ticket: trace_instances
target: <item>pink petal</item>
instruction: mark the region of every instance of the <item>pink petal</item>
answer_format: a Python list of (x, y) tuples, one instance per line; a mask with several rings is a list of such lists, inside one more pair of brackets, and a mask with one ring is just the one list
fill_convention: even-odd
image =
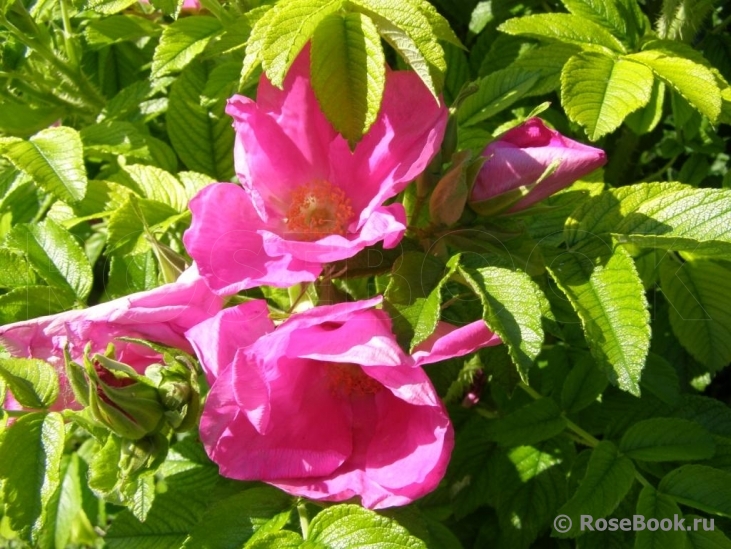
[(274, 325), (270, 319), (267, 305), (264, 300), (254, 300), (237, 306), (225, 309), (214, 316), (194, 326), (185, 333), (199, 359), (207, 377), (208, 383), (212, 385), (219, 373), (232, 362), (238, 348), (245, 347), (252, 344), (260, 337), (274, 330)]
[(499, 337), (490, 331), (483, 320), (479, 320), (464, 326), (459, 327), (443, 322), (439, 322), (435, 331), (428, 339), (417, 347), (412, 355), (416, 365), (420, 366), (453, 358), (466, 355), (484, 347), (498, 345), (502, 343)]
[(193, 218), (191, 226), (184, 235), (184, 243), (189, 253), (195, 260), (203, 277), (214, 292), (223, 295), (262, 285), (288, 287), (298, 283), (314, 281), (322, 270), (321, 264), (300, 261), (288, 255), (270, 256), (262, 248), (262, 240), (257, 231), (263, 225), (253, 208), (247, 193), (237, 185), (221, 183), (208, 186), (201, 190), (189, 203)]

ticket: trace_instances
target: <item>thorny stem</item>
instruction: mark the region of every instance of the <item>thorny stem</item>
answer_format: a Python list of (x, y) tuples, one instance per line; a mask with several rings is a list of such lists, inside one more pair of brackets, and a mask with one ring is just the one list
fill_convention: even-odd
[[(599, 445), (600, 441), (589, 433), (564, 416), (566, 422), (566, 426), (572, 433), (572, 438), (576, 438), (578, 442), (590, 447), (594, 448)], [(537, 400), (543, 398), (543, 396), (531, 387), (523, 382), (519, 382), (517, 385), (533, 398)], [(650, 484), (639, 471), (635, 471), (635, 477), (643, 486), (648, 487)]]
[(76, 55), (76, 51), (72, 40), (73, 32), (68, 11), (67, 0), (61, 0), (59, 3), (63, 25), (64, 31), (63, 35), (66, 52), (70, 62), (73, 67), (78, 67), (79, 63)]

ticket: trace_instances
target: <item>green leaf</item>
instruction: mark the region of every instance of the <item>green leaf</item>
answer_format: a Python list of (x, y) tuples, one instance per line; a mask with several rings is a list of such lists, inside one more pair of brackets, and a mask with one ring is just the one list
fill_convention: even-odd
[(27, 260), (22, 256), (5, 249), (0, 249), (0, 288), (12, 288), (32, 285), (36, 282), (36, 278)]
[(6, 134), (19, 137), (27, 137), (43, 129), (48, 127), (60, 118), (63, 114), (63, 109), (57, 106), (51, 107), (37, 107), (32, 104), (25, 104), (7, 96), (0, 99), (0, 130)]
[(575, 15), (594, 22), (608, 30), (611, 34), (620, 39), (627, 38), (631, 33), (631, 20), (627, 16), (626, 10), (622, 10), (622, 6), (613, 0), (562, 0), (562, 2), (569, 12)]
[(153, 57), (151, 78), (158, 78), (164, 75), (180, 71), (185, 67), (198, 55), (204, 50), (209, 41), (223, 30), (221, 23), (216, 18), (201, 16), (181, 18), (165, 28)]
[(474, 94), (467, 96), (459, 106), (457, 112), (457, 119), (462, 126), (469, 126), (483, 121), (504, 110), (527, 94), (542, 75), (539, 71), (530, 71), (522, 67), (518, 68), (509, 67), (495, 72), (480, 80), (478, 90)]
[(679, 503), (713, 514), (719, 514), (731, 517), (731, 501), (728, 497), (731, 489), (731, 473), (712, 468), (704, 465), (697, 465), (693, 464), (683, 466), (668, 473), (660, 482), (658, 491), (671, 497)]
[(16, 138), (0, 138), (0, 154), (8, 158), (16, 168), (28, 174), (40, 187), (67, 202), (77, 202), (84, 198), (87, 182), (82, 153), (82, 144), (78, 131), (68, 127), (53, 127), (42, 130), (27, 141)]
[(77, 453), (74, 453), (65, 457), (62, 463), (60, 479), (60, 488), (56, 492), (53, 503), (54, 526), (46, 532), (47, 536), (53, 535), (55, 547), (66, 547), (71, 543), (81, 543), (83, 537), (95, 539), (97, 536), (84, 508), (84, 497), (89, 495), (89, 490), (86, 486), (86, 466)]
[(310, 40), (319, 24), (328, 16), (340, 10), (343, 4), (343, 0), (289, 0), (280, 5), (269, 21), (269, 31), (264, 42), (261, 53), (263, 66), (269, 79), (274, 86), (281, 88), (283, 84), (285, 76), (291, 65), (306, 43)]
[(526, 72), (538, 72), (541, 76), (531, 87), (525, 95), (529, 96), (543, 95), (558, 89), (561, 84), (561, 73), (564, 66), (571, 57), (582, 50), (575, 45), (557, 42), (540, 47), (529, 49), (510, 65), (510, 69), (521, 69)]
[(80, 133), (86, 154), (99, 153), (128, 156), (135, 158), (152, 159), (146, 137), (136, 126), (128, 122), (114, 121), (105, 121), (84, 127)]
[(420, 10), (414, 9), (413, 2), (401, 2), (397, 0), (350, 0), (350, 5), (368, 16), (373, 20), (382, 36), (412, 67), (432, 93), (437, 98), (442, 88), (447, 67), (443, 49), (436, 39), (429, 20)]
[(79, 302), (83, 302), (91, 290), (93, 279), (91, 266), (83, 250), (71, 233), (50, 219), (46, 219), (40, 223), (16, 225), (7, 237), (7, 244), (13, 248), (24, 253), (31, 265), (38, 274), (51, 285), (75, 295)]
[(702, 65), (683, 57), (669, 55), (665, 52), (657, 50), (648, 50), (629, 55), (625, 58), (644, 64), (650, 68), (654, 74), (685, 99), (688, 103), (705, 116), (714, 124), (717, 120), (721, 111), (722, 100), (721, 91), (711, 70)]
[(75, 299), (72, 293), (48, 286), (25, 286), (11, 290), (0, 296), (0, 325), (18, 321), (23, 321), (64, 311), (74, 307)]
[(96, 47), (101, 47), (124, 41), (135, 41), (145, 37), (158, 35), (160, 31), (160, 26), (145, 18), (133, 15), (113, 15), (113, 16), (97, 19), (90, 20), (88, 25), (84, 31), (84, 35), (89, 46)]
[(576, 413), (590, 405), (597, 400), (597, 397), (602, 394), (607, 385), (607, 377), (596, 365), (589, 355), (585, 354), (573, 366), (566, 378), (562, 388), (561, 397), (562, 408), (569, 413)]
[(180, 214), (169, 206), (155, 201), (130, 197), (127, 201), (110, 216), (108, 226), (108, 250), (117, 254), (128, 253), (143, 253), (150, 249), (150, 243), (144, 238), (145, 232), (144, 227), (146, 223), (153, 233), (158, 227), (163, 233), (173, 224)]
[(232, 547), (241, 547), (256, 532), (277, 514), (292, 507), (293, 501), (291, 497), (282, 491), (269, 487), (255, 487), (219, 501), (204, 514), (200, 521), (191, 531), (190, 536), (183, 545), (183, 549), (226, 549)]
[(449, 266), (459, 263), (458, 271), (465, 281), (480, 298), (483, 305), (483, 318), (490, 329), (496, 333), (508, 347), (510, 355), (525, 380), (530, 367), (541, 350), (544, 338), (541, 322), (541, 306), (539, 298), (540, 289), (525, 272), (498, 267), (473, 267), (465, 264), (463, 257), (458, 256), (450, 261)]
[(308, 541), (333, 549), (355, 549), (373, 547), (387, 547), (391, 549), (426, 549), (425, 543), (413, 536), (395, 521), (356, 505), (335, 505), (324, 510), (317, 514), (310, 524)]
[(673, 331), (680, 342), (693, 357), (713, 371), (719, 370), (731, 362), (731, 272), (728, 265), (700, 259), (694, 259), (681, 263), (670, 260), (660, 262), (660, 276), (662, 291), (670, 306), (669, 317)]
[(571, 246), (590, 235), (600, 235), (610, 233), (622, 243), (632, 243), (640, 246), (676, 250), (687, 250), (699, 255), (716, 255), (726, 259), (731, 252), (731, 190), (721, 189), (697, 189), (677, 183), (644, 183), (614, 189), (586, 202), (572, 214), (565, 227), (566, 242)]
[(418, 10), (429, 22), (432, 32), (438, 39), (458, 47), (464, 48), (461, 42), (452, 29), (447, 19), (442, 16), (432, 4), (425, 0), (406, 0), (406, 2)]
[(29, 408), (49, 408), (56, 400), (59, 393), (59, 382), (58, 375), (53, 366), (41, 360), (25, 358), (0, 358), (0, 375), (5, 379), (15, 398), (23, 406)]
[(522, 407), (503, 418), (490, 421), (486, 427), (486, 437), (502, 445), (507, 446), (531, 445), (553, 437), (562, 432), (566, 426), (566, 419), (561, 415), (561, 410), (554, 400), (550, 398), (542, 398)]
[(85, 4), (86, 9), (89, 9), (107, 15), (113, 14), (123, 10), (135, 3), (138, 0), (87, 0)]
[(395, 331), (403, 345), (411, 350), (430, 336), (435, 330), (440, 317), (441, 289), (453, 271), (445, 272), (445, 265), (433, 256), (417, 252), (405, 252), (394, 265), (391, 278), (384, 294), (384, 305), (393, 318)]
[(360, 140), (376, 119), (381, 104), (385, 83), (385, 60), (377, 29), (371, 19), (360, 13), (330, 15), (321, 21), (312, 38), (311, 61), (312, 84), (317, 99), (329, 121), (352, 145)]
[(36, 547), (39, 540), (50, 526), (47, 522), (49, 517), (49, 504), (60, 483), (60, 470), (64, 440), (64, 424), (61, 415), (57, 413), (34, 413), (20, 417), (4, 435), (0, 447), (0, 454), (3, 458), (0, 462), (0, 477), (3, 481), (2, 486), (2, 497), (11, 527)]
[[(659, 520), (668, 519), (675, 524), (675, 517), (682, 517), (682, 512), (673, 499), (657, 491), (650, 485), (644, 487), (640, 494), (637, 504), (637, 514), (643, 516), (646, 520), (652, 518)], [(636, 533), (635, 549), (641, 549), (680, 548), (685, 547), (685, 533), (681, 530), (669, 530), (659, 529), (651, 530), (646, 528)]]
[(639, 381), (649, 348), (650, 333), (649, 318), (643, 285), (631, 258), (624, 248), (618, 247), (614, 249), (596, 237), (584, 241), (564, 252), (542, 248), (549, 272), (580, 317), (591, 352), (600, 367), (605, 370), (610, 380), (622, 389), (639, 396)]
[(594, 141), (618, 128), (629, 114), (647, 104), (651, 97), (654, 78), (652, 71), (642, 64), (622, 58), (616, 60), (609, 56), (594, 52), (583, 52), (571, 58), (566, 64), (562, 72), (561, 101), (570, 118), (585, 127), (589, 138)]
[(519, 35), (542, 40), (557, 41), (581, 46), (587, 48), (603, 47), (615, 52), (626, 53), (625, 48), (620, 41), (600, 25), (577, 15), (558, 13), (532, 15), (510, 19), (501, 24), (497, 29), (503, 32), (514, 35)]
[(223, 101), (211, 108), (202, 107), (201, 97), (209, 76), (205, 64), (194, 63), (187, 67), (171, 87), (168, 111), (166, 116), (168, 136), (176, 152), (189, 169), (208, 175), (219, 181), (228, 181), (234, 175), (233, 157), (234, 131), (229, 117), (224, 113), (225, 105)]
[[(281, 531), (267, 534), (260, 537), (252, 538), (244, 547), (244, 549), (296, 549), (300, 548), (307, 549), (303, 545), (303, 538), (298, 534), (288, 530)], [(318, 548), (312, 545), (310, 547)]]
[(621, 455), (615, 445), (608, 441), (602, 441), (592, 450), (585, 475), (581, 481), (574, 495), (558, 510), (558, 514), (568, 515), (573, 523), (572, 530), (559, 536), (574, 537), (579, 534), (580, 515), (591, 515), (595, 520), (609, 515), (619, 504), (630, 489), (634, 480), (635, 469), (631, 460), (625, 456)]
[(713, 437), (697, 423), (687, 420), (671, 418), (652, 418), (633, 424), (625, 433), (620, 443), (619, 448), (624, 454), (633, 459), (645, 461), (678, 461), (708, 459), (715, 454), (715, 445)]
[(151, 249), (146, 252), (140, 254), (112, 255), (109, 277), (105, 287), (105, 293), (112, 299), (135, 293), (152, 289), (159, 286), (157, 261)]
[(273, 6), (263, 6), (260, 8), (265, 10), (254, 23), (250, 34), (246, 44), (246, 52), (241, 71), (240, 84), (242, 85), (252, 77), (256, 68), (262, 61), (262, 51), (271, 27), (272, 21), (277, 12), (285, 5), (280, 3)]
[(686, 533), (687, 544), (685, 549), (731, 549), (731, 540), (718, 528), (706, 530), (705, 526), (711, 524), (714, 519), (703, 518), (696, 515), (686, 514), (686, 527), (694, 526), (693, 530), (688, 529)]
[(185, 211), (187, 207), (188, 199), (186, 192), (182, 184), (171, 174), (161, 169), (151, 166), (137, 164), (135, 165), (127, 165), (124, 169), (142, 190), (145, 197), (168, 206), (179, 212)]
[(649, 102), (645, 106), (629, 115), (625, 121), (628, 127), (637, 135), (643, 135), (650, 132), (655, 128), (662, 118), (665, 93), (665, 83), (659, 80), (655, 80)]

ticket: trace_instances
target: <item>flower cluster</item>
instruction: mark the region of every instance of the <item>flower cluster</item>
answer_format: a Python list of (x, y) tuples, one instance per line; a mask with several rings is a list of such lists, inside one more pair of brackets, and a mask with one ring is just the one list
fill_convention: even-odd
[[(443, 477), (453, 445), (453, 430), (445, 408), (421, 366), (464, 355), (501, 341), (481, 320), (459, 327), (439, 322), (433, 335), (408, 354), (398, 344), (388, 315), (380, 307), (381, 297), (312, 308), (275, 325), (263, 299), (222, 309), (223, 297), (263, 285), (284, 287), (316, 281), (328, 263), (349, 258), (377, 242), (387, 249), (398, 245), (407, 227), (403, 204), (389, 201), (425, 170), (440, 148), (447, 122), (447, 110), (421, 85), (416, 73), (388, 71), (381, 111), (369, 131), (353, 150), (328, 122), (318, 104), (309, 79), (309, 54), (306, 49), (295, 62), (280, 91), (262, 76), (256, 101), (239, 95), (230, 99), (227, 109), (236, 130), (234, 157), (239, 184), (217, 183), (204, 188), (191, 200), (192, 224), (183, 237), (186, 248), (196, 264), (175, 283), (87, 309), (18, 323), (0, 329), (0, 343), (12, 356), (44, 359), (58, 370), (63, 386), (55, 408), (78, 408), (97, 402), (94, 417), (131, 440), (155, 431), (158, 419), (169, 414), (181, 390), (185, 369), (168, 374), (158, 344), (196, 353), (210, 387), (200, 422), (200, 436), (209, 455), (227, 478), (265, 481), (288, 492), (317, 500), (340, 501), (358, 497), (366, 508), (380, 508), (406, 504), (434, 489)], [(532, 119), (486, 148), (487, 160), (471, 193), (475, 204), (522, 186), (533, 189), (512, 207), (519, 210), (551, 194), (604, 161), (596, 150), (571, 142)], [(131, 394), (147, 394), (156, 414), (124, 408), (128, 388), (137, 383)], [(152, 394), (142, 373), (162, 379)], [(78, 368), (83, 389), (74, 386), (68, 368)], [(546, 169), (559, 156), (564, 161), (547, 176)], [(4, 408), (19, 407), (10, 394)]]

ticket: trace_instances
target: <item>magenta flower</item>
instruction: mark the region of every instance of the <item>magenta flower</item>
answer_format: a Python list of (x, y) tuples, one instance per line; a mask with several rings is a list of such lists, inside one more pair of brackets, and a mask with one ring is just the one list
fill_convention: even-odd
[(379, 508), (407, 504), (436, 488), (444, 474), (453, 445), (453, 430), (445, 409), (420, 365), (471, 352), (481, 347), (501, 343), (482, 321), (459, 328), (445, 326), (412, 357), (405, 354), (397, 344), (386, 312), (374, 308), (381, 301), (380, 297), (365, 301), (318, 307), (293, 316), (276, 328), (268, 318), (265, 301), (253, 301), (224, 311), (187, 332), (212, 386), (201, 419), (201, 438), (211, 459), (218, 464), (222, 475), (240, 480), (262, 480), (293, 494), (319, 500), (340, 501), (360, 496), (364, 507)]
[(531, 118), (522, 124), (508, 131), (497, 140), (489, 144), (482, 154), (487, 159), (480, 172), (472, 189), (471, 202), (479, 202), (488, 200), (523, 187), (535, 184), (552, 164), (558, 167), (524, 196), (513, 204), (509, 211), (522, 210), (553, 194), (606, 163), (606, 155), (602, 150), (576, 142), (545, 126), (539, 118)]
[[(185, 272), (177, 282), (165, 285), (150, 291), (135, 294), (81, 310), (76, 310), (15, 323), (0, 327), (0, 343), (12, 356), (42, 359), (53, 365), (59, 373), (61, 391), (53, 409), (80, 408), (65, 377), (63, 351), (67, 345), (72, 359), (81, 363), (86, 344), (91, 343), (91, 353), (104, 353), (109, 342), (115, 345), (116, 359), (131, 366), (141, 374), (149, 364), (159, 362), (160, 356), (146, 346), (118, 341), (119, 336), (145, 339), (192, 352), (192, 348), (184, 336), (186, 330), (217, 313), (221, 307), (221, 299), (212, 293), (194, 268)], [(10, 409), (20, 408), (11, 395), (8, 395), (4, 407)]]
[(205, 187), (190, 203), (194, 221), (184, 237), (185, 245), (212, 289), (222, 295), (261, 285), (287, 287), (296, 283), (315, 280), (326, 263), (351, 257), (367, 246), (380, 242), (387, 248), (395, 247), (405, 231), (405, 213), (402, 204), (384, 205), (384, 201), (394, 196), (424, 170), (439, 148), (447, 121), (447, 109), (437, 103), (413, 72), (388, 72), (381, 112), (371, 128), (352, 152), (344, 139), (338, 135), (320, 110), (309, 80), (309, 55), (306, 50), (294, 63), (285, 81), (283, 91), (275, 88), (263, 77), (260, 83), (256, 102), (240, 95), (229, 100), (227, 111), (234, 119), (236, 138), (234, 154), (236, 170), (242, 186), (221, 183)]

